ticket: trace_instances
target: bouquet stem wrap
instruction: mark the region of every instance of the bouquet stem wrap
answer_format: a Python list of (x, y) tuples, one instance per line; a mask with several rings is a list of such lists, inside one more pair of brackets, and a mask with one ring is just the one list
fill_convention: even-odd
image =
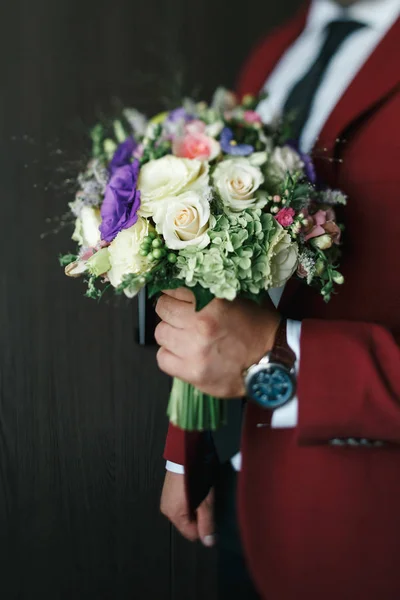
[(174, 378), (167, 411), (171, 423), (180, 428), (187, 431), (200, 431), (209, 430), (214, 431), (226, 423), (227, 419), (227, 401), (213, 397), (200, 391), (193, 386), (177, 378)]

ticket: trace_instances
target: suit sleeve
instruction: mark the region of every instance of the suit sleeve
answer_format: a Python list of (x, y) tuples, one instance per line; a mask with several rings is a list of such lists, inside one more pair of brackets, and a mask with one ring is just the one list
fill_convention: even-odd
[(298, 380), (299, 418), (297, 432), (299, 444), (313, 444), (324, 443), (335, 438), (364, 438), (400, 444), (400, 348), (393, 336), (388, 330), (381, 326), (369, 323), (338, 321), (311, 320), (303, 320), (301, 336), (301, 356)]
[(184, 465), (186, 461), (185, 450), (185, 432), (181, 429), (171, 424), (170, 423), (168, 430), (164, 452), (164, 456), (165, 460), (181, 465)]

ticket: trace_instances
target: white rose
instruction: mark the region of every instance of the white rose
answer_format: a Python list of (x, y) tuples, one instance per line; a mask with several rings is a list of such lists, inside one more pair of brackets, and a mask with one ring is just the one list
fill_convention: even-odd
[(139, 210), (139, 214), (146, 217), (153, 216), (159, 204), (167, 197), (176, 196), (185, 191), (190, 187), (195, 185), (200, 186), (208, 185), (208, 166), (203, 165), (201, 161), (175, 157), (170, 154), (159, 159), (151, 161), (143, 166), (140, 172), (138, 183), (138, 188), (141, 193), (141, 206)]
[(274, 238), (271, 243), (268, 253), (271, 271), (271, 283), (269, 287), (281, 287), (287, 282), (296, 270), (298, 263), (298, 247), (297, 243), (293, 242), (289, 234), (283, 230), (283, 229), (280, 225)]
[(99, 226), (101, 222), (100, 210), (90, 206), (83, 206), (80, 213), (80, 217), (75, 221), (75, 229), (72, 238), (75, 241), (80, 245), (84, 247), (94, 247), (99, 243), (101, 238), (100, 235)]
[(305, 166), (298, 153), (289, 146), (284, 146), (282, 147), (276, 147), (271, 154), (268, 169), (269, 174), (273, 177), (280, 180), (285, 178), (287, 173), (292, 174), (303, 169)]
[(140, 246), (144, 239), (149, 234), (149, 222), (145, 219), (139, 217), (138, 221), (131, 227), (120, 232), (113, 240), (108, 248), (111, 267), (107, 274), (110, 282), (112, 286), (117, 287), (122, 283), (124, 275), (144, 273), (147, 269), (148, 265), (146, 258), (140, 255)]
[(210, 242), (208, 234), (210, 211), (210, 206), (206, 195), (192, 190), (175, 197), (167, 198), (162, 207), (155, 215), (155, 219), (157, 231), (163, 235), (166, 244), (168, 248), (178, 250), (187, 246), (197, 246), (204, 249)]
[(236, 158), (222, 161), (216, 168), (213, 175), (214, 183), (218, 191), (225, 206), (235, 212), (241, 211), (248, 208), (263, 207), (267, 202), (267, 193), (258, 190), (264, 181), (264, 177), (261, 171), (257, 166), (253, 166), (248, 158)]

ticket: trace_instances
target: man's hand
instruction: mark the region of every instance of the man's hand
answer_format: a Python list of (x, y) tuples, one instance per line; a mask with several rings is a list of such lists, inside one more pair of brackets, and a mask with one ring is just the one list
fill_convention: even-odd
[(193, 541), (200, 539), (205, 546), (210, 547), (214, 545), (215, 540), (213, 507), (214, 501), (213, 490), (211, 490), (208, 496), (199, 507), (196, 512), (197, 520), (193, 521), (190, 520), (184, 480), (184, 475), (174, 473), (167, 471), (162, 492), (160, 508), (163, 515), (167, 517), (171, 522), (186, 539)]
[(156, 340), (161, 347), (157, 354), (157, 358), (160, 369), (167, 373), (190, 383), (205, 393), (222, 398), (228, 398), (244, 396), (243, 371), (251, 365), (259, 361), (273, 346), (280, 319), (280, 315), (270, 301), (262, 307), (251, 301), (239, 299), (232, 302), (214, 299), (204, 310), (196, 313), (194, 296), (190, 290), (183, 288), (167, 291), (158, 300), (156, 311), (162, 321), (157, 327), (155, 333)]

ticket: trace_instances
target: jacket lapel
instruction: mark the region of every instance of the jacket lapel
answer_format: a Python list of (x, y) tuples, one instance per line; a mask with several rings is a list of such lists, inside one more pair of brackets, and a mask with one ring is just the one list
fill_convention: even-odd
[(400, 89), (400, 73), (397, 62), (400, 51), (400, 19), (398, 19), (363, 66), (345, 92), (328, 119), (323, 128), (314, 150), (322, 147), (327, 150), (328, 157), (337, 158), (340, 147), (350, 133), (353, 124), (372, 110), (379, 107), (381, 103), (393, 93)]

